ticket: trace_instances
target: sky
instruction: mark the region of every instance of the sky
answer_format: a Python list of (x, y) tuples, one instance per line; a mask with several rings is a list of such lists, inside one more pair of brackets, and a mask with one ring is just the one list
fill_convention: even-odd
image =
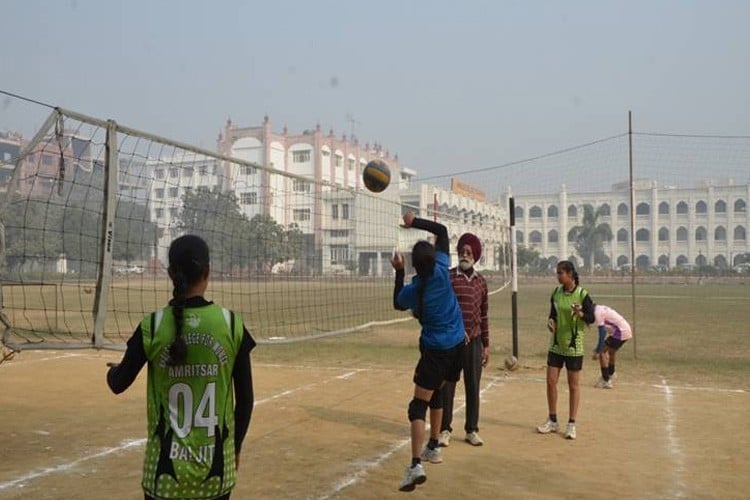
[[(0, 89), (210, 149), (228, 116), (239, 126), (259, 125), (267, 113), (275, 130), (298, 132), (319, 125), (338, 134), (354, 132), (361, 142), (379, 142), (422, 178), (446, 176), (462, 171), (492, 167), (626, 132), (628, 111), (633, 111), (633, 130), (670, 133), (750, 135), (750, 29), (750, 2), (734, 1), (408, 1), (350, 2), (192, 1), (0, 0), (5, 45), (0, 55)], [(18, 129), (30, 135), (49, 111), (0, 96), (0, 129)]]

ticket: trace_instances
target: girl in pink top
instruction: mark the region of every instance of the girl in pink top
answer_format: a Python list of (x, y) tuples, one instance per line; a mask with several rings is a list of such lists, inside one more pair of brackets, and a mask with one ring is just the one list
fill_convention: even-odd
[(599, 338), (593, 359), (599, 358), (601, 371), (601, 377), (594, 387), (601, 388), (607, 388), (611, 389), (613, 387), (612, 380), (615, 370), (616, 351), (629, 339), (632, 338), (632, 331), (628, 322), (614, 309), (605, 305), (596, 305), (594, 310), (595, 322), (598, 328)]

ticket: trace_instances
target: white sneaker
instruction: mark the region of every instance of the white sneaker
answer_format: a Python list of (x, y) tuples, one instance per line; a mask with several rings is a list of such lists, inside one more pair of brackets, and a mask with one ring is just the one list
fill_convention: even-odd
[(441, 447), (448, 447), (450, 442), (451, 436), (451, 432), (448, 430), (443, 430), (440, 434), (438, 440), (438, 445)]
[(422, 484), (427, 480), (422, 464), (418, 464), (413, 467), (407, 467), (406, 469), (405, 476), (399, 486), (399, 491), (413, 491), (417, 485)]
[(545, 434), (553, 432), (557, 432), (559, 428), (558, 422), (554, 422), (548, 419), (544, 424), (536, 428), (539, 433)]
[(576, 439), (576, 430), (575, 423), (570, 423), (570, 421), (567, 425), (566, 430), (564, 436), (567, 439), (573, 440)]
[(613, 380), (611, 377), (609, 380), (605, 381), (603, 388), (608, 389), (612, 389), (613, 387)]
[(427, 461), (434, 464), (438, 464), (443, 462), (442, 454), (439, 446), (431, 450), (428, 446), (425, 446), (421, 454), (421, 458), (423, 461)]
[(466, 434), (465, 441), (469, 443), (474, 446), (481, 446), (485, 443), (484, 442), (480, 437), (476, 431), (471, 432)]
[(600, 376), (598, 380), (595, 384), (594, 387), (597, 388), (605, 388), (607, 384), (608, 380), (607, 382), (603, 377)]

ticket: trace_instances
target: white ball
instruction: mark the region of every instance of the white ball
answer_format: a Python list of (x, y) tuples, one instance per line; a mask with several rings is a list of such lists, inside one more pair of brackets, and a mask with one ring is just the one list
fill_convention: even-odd
[(509, 356), (504, 359), (504, 365), (507, 370), (512, 371), (518, 368), (518, 361), (516, 357), (512, 355)]

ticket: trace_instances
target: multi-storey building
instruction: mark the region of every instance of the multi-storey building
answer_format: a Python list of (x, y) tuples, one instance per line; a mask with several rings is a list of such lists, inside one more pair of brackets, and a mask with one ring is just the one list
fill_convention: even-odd
[[(750, 253), (750, 243), (747, 237), (750, 220), (747, 204), (750, 197), (750, 183), (738, 186), (730, 180), (720, 183), (705, 183), (694, 188), (658, 187), (656, 182), (645, 180), (635, 182), (635, 265), (641, 269), (656, 265), (666, 267), (711, 265), (721, 268), (730, 267), (742, 261), (744, 254)], [(563, 185), (558, 193), (550, 195), (524, 195), (514, 197), (516, 209), (516, 234), (518, 243), (536, 249), (545, 257), (557, 260), (576, 258), (574, 247), (568, 236), (572, 228), (581, 223), (583, 208), (587, 204), (601, 211), (599, 222), (609, 224), (614, 238), (602, 248), (610, 261), (603, 266), (616, 268), (630, 263), (630, 231), (631, 223), (629, 182), (615, 184), (610, 192), (592, 193), (572, 193)]]

